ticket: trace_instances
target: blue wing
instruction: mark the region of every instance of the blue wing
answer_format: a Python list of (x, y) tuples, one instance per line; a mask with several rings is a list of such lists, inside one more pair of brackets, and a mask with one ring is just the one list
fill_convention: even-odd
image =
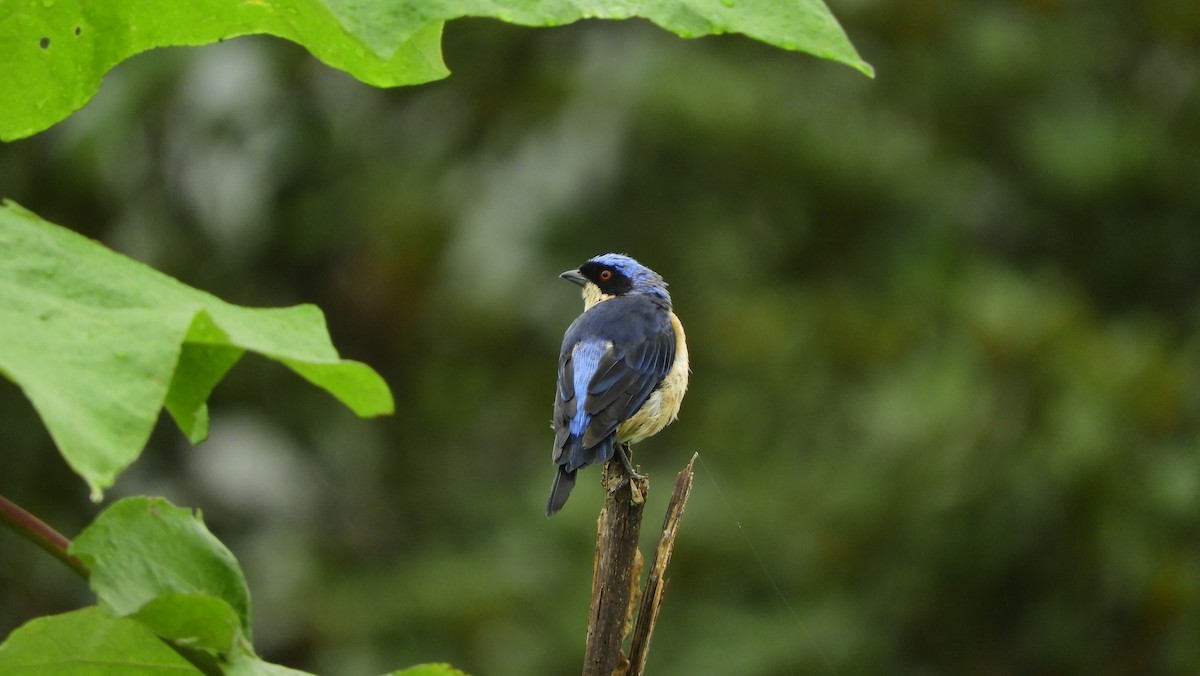
[(644, 296), (623, 296), (600, 303), (579, 317), (567, 331), (560, 355), (554, 421), (556, 434), (553, 459), (569, 473), (585, 465), (602, 463), (612, 457), (617, 426), (635, 414), (667, 374), (675, 359), (675, 338), (667, 308), (655, 299)]

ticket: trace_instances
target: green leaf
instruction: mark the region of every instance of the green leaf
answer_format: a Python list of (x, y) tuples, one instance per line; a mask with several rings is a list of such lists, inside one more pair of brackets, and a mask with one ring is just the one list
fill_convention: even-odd
[(431, 664), (418, 665), (407, 669), (388, 673), (386, 676), (466, 676), (465, 672), (456, 669), (447, 664)]
[(360, 38), (342, 29), (334, 15), (319, 0), (191, 0), (184, 2), (50, 0), (39, 2), (0, 2), (0, 63), (6, 64), (0, 91), (0, 139), (7, 140), (28, 136), (53, 125), (87, 103), (98, 90), (104, 74), (129, 57), (156, 47), (208, 44), (241, 35), (270, 34), (299, 43), (324, 62), (378, 87), (414, 84), (439, 79), (448, 74), (440, 54), (441, 24), (425, 23), (383, 52), (368, 47)]
[(237, 655), (226, 664), (223, 669), (225, 676), (313, 676), (309, 673), (266, 662), (256, 656), (244, 653)]
[(63, 614), (35, 619), (13, 631), (0, 647), (0, 673), (10, 676), (146, 676), (201, 674), (197, 669), (142, 625), (134, 620), (114, 617), (106, 609), (90, 607)]
[(170, 640), (181, 646), (218, 654), (231, 654), (236, 647), (240, 647), (239, 640), (242, 636), (239, 615), (225, 599), (203, 594), (193, 593), (189, 594), (169, 594), (152, 598), (128, 617), (141, 623), (157, 635)]
[(803, 51), (850, 65), (869, 75), (873, 73), (871, 67), (862, 61), (823, 0), (454, 0), (323, 0), (331, 12), (337, 16), (346, 30), (357, 36), (378, 53), (387, 55), (423, 25), (471, 16), (496, 18), (506, 22), (536, 27), (568, 24), (586, 18), (613, 19), (644, 18), (685, 38), (728, 33), (739, 33), (784, 49)]
[(332, 345), (320, 310), (310, 304), (287, 308), (252, 309), (232, 305), (115, 253), (96, 242), (49, 223), (9, 201), (0, 207), (0, 373), (19, 385), (35, 407), (68, 464), (88, 482), (95, 500), (141, 452), (164, 405), (188, 438), (198, 442), (207, 432), (206, 400), (213, 387), (247, 350), (278, 360), (310, 382), (325, 389), (362, 417), (391, 413), (393, 406), (391, 394), (381, 377), (364, 364), (340, 359)]
[(46, 0), (42, 2), (0, 2), (0, 63), (5, 64), (4, 82), (0, 85), (0, 139), (9, 140), (31, 135), (64, 119), (94, 96), (106, 71), (131, 56), (155, 47), (206, 44), (241, 35), (270, 34), (299, 43), (324, 62), (376, 87), (416, 84), (447, 76), (440, 50), (442, 22), (466, 16), (488, 17), (530, 26), (562, 25), (586, 18), (621, 19), (642, 17), (686, 38), (736, 32), (785, 49), (802, 51), (844, 63), (871, 76), (872, 68), (861, 59), (822, 0), (256, 0), (192, 0), (188, 2), (149, 3), (138, 0)]
[[(101, 513), (73, 542), (69, 551), (83, 561), (91, 573), (88, 582), (103, 606), (120, 616), (135, 616), (157, 633), (170, 638), (189, 638), (198, 646), (225, 652), (233, 642), (230, 623), (248, 639), (250, 635), (250, 595), (242, 572), (231, 552), (207, 530), (200, 515), (159, 498), (134, 497), (120, 500)], [(207, 597), (224, 602), (217, 604), (190, 597)]]

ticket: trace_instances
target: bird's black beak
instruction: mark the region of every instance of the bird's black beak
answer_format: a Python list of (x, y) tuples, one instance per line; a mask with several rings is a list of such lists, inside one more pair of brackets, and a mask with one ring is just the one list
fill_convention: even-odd
[(581, 273), (575, 269), (568, 270), (560, 274), (561, 278), (571, 282), (580, 286), (583, 286), (587, 284), (589, 280)]

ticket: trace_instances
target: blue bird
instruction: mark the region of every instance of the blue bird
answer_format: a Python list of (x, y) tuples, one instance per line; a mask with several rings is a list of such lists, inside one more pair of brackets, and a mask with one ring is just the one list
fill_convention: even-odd
[(617, 453), (629, 477), (638, 478), (623, 447), (656, 434), (676, 419), (690, 376), (684, 330), (673, 310), (666, 282), (657, 273), (625, 255), (609, 253), (591, 259), (575, 270), (568, 270), (559, 276), (581, 286), (585, 310), (566, 330), (560, 354), (553, 423), (555, 437), (552, 458), (558, 467), (547, 506), (547, 517), (562, 509), (575, 483), (576, 472), (584, 466), (605, 463)]

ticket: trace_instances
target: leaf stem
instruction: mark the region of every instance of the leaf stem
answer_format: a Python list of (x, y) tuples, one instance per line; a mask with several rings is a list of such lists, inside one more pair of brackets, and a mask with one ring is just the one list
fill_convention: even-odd
[(17, 533), (59, 560), (87, 581), (90, 572), (82, 561), (68, 552), (71, 541), (40, 519), (4, 497), (0, 494), (0, 521)]

